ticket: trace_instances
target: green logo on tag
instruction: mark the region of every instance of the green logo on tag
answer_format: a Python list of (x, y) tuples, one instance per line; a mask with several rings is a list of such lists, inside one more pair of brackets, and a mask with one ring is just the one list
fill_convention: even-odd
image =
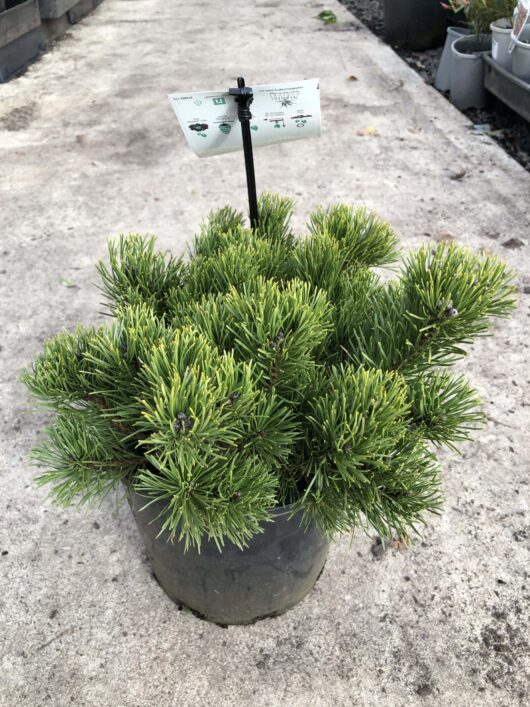
[(225, 98), (221, 96), (222, 97), (219, 97), (213, 98), (213, 104), (216, 105), (222, 105), (226, 103)]

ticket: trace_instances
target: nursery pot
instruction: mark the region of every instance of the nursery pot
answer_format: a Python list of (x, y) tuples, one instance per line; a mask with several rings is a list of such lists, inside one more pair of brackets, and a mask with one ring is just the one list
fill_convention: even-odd
[(530, 83), (530, 25), (526, 25), (523, 29), (518, 39), (513, 40), (515, 45), (513, 50), (512, 65), (512, 73), (519, 78), (528, 83)]
[(451, 48), (452, 54), (450, 84), (450, 99), (453, 104), (460, 109), (485, 107), (487, 100), (486, 92), (484, 86), (484, 68), (483, 55), (491, 50), (491, 37), (484, 35), (467, 35), (455, 40)]
[(405, 46), (416, 51), (421, 51), (438, 46), (442, 43), (446, 26), (446, 17), (439, 0), (384, 0), (384, 34), (388, 41), (397, 46)]
[(279, 615), (299, 602), (313, 587), (325, 564), (329, 544), (313, 525), (306, 529), (301, 524), (301, 512), (290, 518), (291, 506), (271, 509), (272, 521), (263, 524), (263, 532), (254, 536), (242, 551), (227, 540), (221, 552), (212, 540), (201, 543), (200, 552), (191, 547), (185, 552), (183, 542), (169, 541), (166, 532), (159, 535), (163, 522), (158, 516), (164, 508), (164, 502), (156, 502), (144, 508), (149, 500), (128, 488), (128, 500), (158, 582), (172, 600), (193, 610), (209, 621), (221, 624), (247, 624), (268, 616)]
[(506, 18), (496, 20), (490, 24), (490, 28), (492, 36), (492, 46), (491, 51), (492, 57), (499, 65), (508, 70), (511, 70), (512, 64), (512, 55), (509, 50), (511, 40), (512, 24), (511, 20)]
[(469, 35), (471, 31), (468, 27), (451, 26), (447, 28), (447, 34), (440, 62), (437, 70), (434, 84), (437, 89), (441, 91), (448, 91), (450, 88), (450, 81), (452, 57), (452, 45), (459, 37)]

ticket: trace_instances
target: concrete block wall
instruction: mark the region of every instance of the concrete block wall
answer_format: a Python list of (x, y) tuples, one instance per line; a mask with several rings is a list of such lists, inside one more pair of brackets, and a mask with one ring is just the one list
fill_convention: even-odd
[(54, 41), (64, 34), (70, 26), (78, 22), (91, 12), (103, 0), (0, 0), (0, 84), (16, 76), (41, 54)]

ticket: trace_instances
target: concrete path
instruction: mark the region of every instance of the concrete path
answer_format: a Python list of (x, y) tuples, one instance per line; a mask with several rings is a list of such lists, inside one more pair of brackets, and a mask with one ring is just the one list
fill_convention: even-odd
[[(496, 337), (481, 342), (464, 368), (483, 396), (490, 423), (475, 443), (464, 446), (463, 457), (445, 456), (446, 511), (407, 552), (393, 549), (379, 555), (371, 537), (336, 542), (325, 571), (312, 595), (285, 616), (246, 628), (218, 628), (177, 610), (152, 578), (137, 531), (125, 507), (116, 517), (110, 501), (86, 513), (54, 508), (31, 482), (34, 472), (26, 458), (44, 418), (28, 414), (26, 393), (17, 381), (21, 369), (40, 349), (42, 341), (62, 327), (97, 319), (94, 261), (105, 254), (105, 235), (132, 230), (159, 233), (161, 246), (181, 251), (209, 208), (226, 203), (246, 207), (242, 153), (200, 161), (189, 152), (165, 96), (170, 91), (229, 87), (240, 72), (252, 83), (319, 76), (324, 122), (322, 139), (265, 148), (256, 154), (258, 187), (298, 197), (297, 227), (314, 205), (339, 200), (368, 204), (392, 222), (407, 247), (445, 237), (503, 255), (530, 286), (528, 244), (530, 176), (487, 137), (474, 135), (468, 121), (333, 0), (322, 5), (312, 0), (232, 0), (107, 0), (21, 78), (0, 87), (1, 360), (0, 589), (0, 704), (10, 707), (29, 705), (120, 707), (212, 706), (457, 705), (528, 705), (528, 484), (530, 419), (528, 334), (530, 294), (522, 292), (516, 317), (496, 326)], [(314, 17), (325, 7), (335, 11), (340, 23), (326, 27)], [(516, 250), (502, 247), (512, 237), (526, 242)], [(376, 128), (377, 135), (358, 135), (366, 127)]]

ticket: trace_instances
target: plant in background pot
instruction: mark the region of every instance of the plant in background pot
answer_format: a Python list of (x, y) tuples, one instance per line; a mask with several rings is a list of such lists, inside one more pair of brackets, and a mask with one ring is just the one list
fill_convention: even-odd
[(441, 498), (435, 448), (464, 441), (481, 418), (477, 396), (461, 376), (446, 369), (465, 354), (463, 345), (488, 332), (490, 318), (507, 315), (515, 302), (509, 272), (493, 256), (478, 256), (454, 245), (426, 246), (406, 257), (398, 277), (384, 283), (373, 269), (393, 263), (398, 255), (396, 234), (373, 214), (341, 205), (317, 209), (310, 217), (308, 238), (298, 241), (289, 227), (292, 204), (288, 199), (267, 195), (260, 197), (258, 232), (245, 228), (243, 215), (227, 207), (212, 213), (194, 242), (188, 261), (156, 252), (154, 239), (133, 235), (110, 244), (110, 265), (98, 265), (113, 322), (97, 328), (80, 326), (51, 338), (23, 379), (34, 395), (54, 411), (53, 423), (34, 456), (46, 468), (38, 482), (53, 484), (52, 495), (62, 504), (93, 502), (123, 484), (158, 579), (169, 596), (219, 623), (248, 623), (260, 617), (280, 613), (300, 600), (312, 587), (323, 567), (329, 540), (337, 533), (372, 527), (385, 539), (396, 533), (405, 538), (425, 521), (425, 512), (439, 513)]
[[(460, 109), (483, 107), (487, 101), (487, 96), (484, 86), (484, 67), (483, 56), (493, 50), (492, 38), (488, 33), (493, 22), (511, 17), (514, 8), (513, 0), (456, 0), (450, 4), (455, 9), (459, 10), (465, 14), (470, 24), (473, 34), (456, 39), (451, 47), (452, 53), (450, 85), (450, 100)], [(509, 61), (504, 55), (504, 40), (509, 38), (499, 37), (503, 34), (500, 28), (496, 33), (495, 53), (504, 61)]]
[(470, 0), (468, 16), (475, 33), (484, 34), (490, 31), (492, 35), (492, 57), (504, 68), (511, 70), (511, 55), (509, 51), (511, 32), (513, 25), (513, 14), (517, 3), (513, 0)]
[(449, 81), (450, 99), (452, 103), (460, 109), (475, 108), (483, 107), (486, 102), (486, 92), (484, 88), (484, 68), (482, 59), (483, 55), (491, 50), (491, 37), (484, 34), (481, 28), (474, 24), (470, 20), (471, 4), (474, 0), (450, 0), (449, 5), (454, 11), (463, 13), (468, 19), (471, 25), (472, 33), (466, 36), (457, 38), (451, 45), (451, 64)]

